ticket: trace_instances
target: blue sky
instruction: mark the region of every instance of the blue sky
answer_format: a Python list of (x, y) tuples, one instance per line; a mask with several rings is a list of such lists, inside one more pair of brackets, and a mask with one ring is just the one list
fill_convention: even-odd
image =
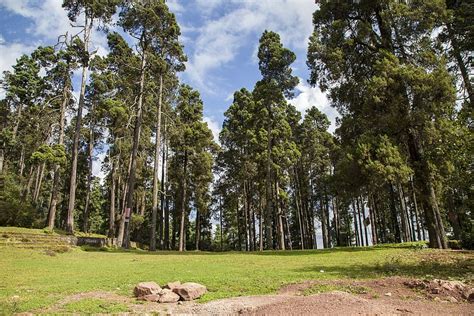
[[(311, 16), (316, 7), (314, 0), (168, 0), (169, 7), (176, 15), (182, 31), (182, 41), (189, 59), (186, 71), (180, 75), (182, 80), (200, 91), (204, 102), (205, 118), (215, 135), (219, 132), (225, 110), (231, 105), (233, 92), (243, 87), (251, 89), (260, 77), (256, 55), (260, 35), (266, 29), (278, 32), (281, 36), (284, 45), (296, 53), (297, 59), (293, 66), (295, 74), (300, 77), (301, 81), (296, 90), (297, 96), (291, 101), (301, 112), (314, 104), (328, 115), (333, 122), (336, 112), (329, 105), (325, 95), (317, 88), (310, 87), (307, 83), (308, 71), (305, 64), (307, 41), (312, 29)], [(0, 0), (0, 71), (8, 70), (22, 53), (29, 53), (39, 45), (48, 45), (55, 44), (59, 35), (69, 32), (76, 32), (71, 27), (65, 11), (61, 7), (62, 0)], [(99, 54), (107, 54), (106, 36), (96, 30), (93, 36), (93, 45)]]

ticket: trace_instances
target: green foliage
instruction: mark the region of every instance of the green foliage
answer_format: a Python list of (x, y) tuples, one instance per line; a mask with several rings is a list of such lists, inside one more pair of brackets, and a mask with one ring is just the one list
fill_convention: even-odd
[(2, 195), (2, 199), (0, 202), (0, 226), (40, 227), (41, 227), (41, 221), (42, 217), (30, 203), (29, 201), (24, 198), (24, 194), (21, 187), (18, 183), (17, 179), (11, 176), (4, 177), (4, 185)]

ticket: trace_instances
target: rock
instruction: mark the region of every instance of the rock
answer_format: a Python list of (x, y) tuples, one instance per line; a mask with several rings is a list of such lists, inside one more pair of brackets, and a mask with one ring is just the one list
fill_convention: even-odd
[(179, 301), (180, 297), (179, 295), (175, 293), (170, 289), (163, 289), (160, 293), (159, 303), (174, 303)]
[(451, 296), (449, 298), (448, 296), (448, 301), (452, 303), (456, 303), (459, 301), (457, 299)]
[(206, 287), (200, 284), (191, 282), (186, 282), (188, 283), (181, 284), (180, 286), (173, 289), (173, 292), (179, 295), (183, 300), (188, 301), (198, 298), (207, 292), (207, 291)]
[(383, 295), (390, 297), (392, 296), (392, 293), (390, 292), (388, 292)]
[(172, 290), (180, 286), (181, 286), (181, 282), (180, 281), (176, 281), (174, 282), (170, 282), (166, 284), (164, 288), (166, 288)]
[(432, 290), (431, 288), (431, 293), (434, 294), (439, 294), (441, 292), (440, 289), (441, 288), (433, 288)]
[(435, 296), (434, 301), (439, 302), (442, 300), (438, 297), (436, 297)]
[(138, 300), (142, 300), (150, 302), (159, 302), (160, 298), (160, 295), (158, 294), (150, 294), (146, 295), (138, 297)]
[(136, 297), (140, 297), (153, 294), (158, 294), (161, 290), (161, 288), (157, 283), (153, 282), (140, 282), (134, 289), (134, 294)]
[(466, 292), (466, 299), (470, 302), (474, 302), (474, 288), (472, 288), (467, 291)]
[(451, 292), (455, 290), (453, 286), (448, 282), (443, 282), (441, 286), (443, 286), (441, 287), (447, 291)]

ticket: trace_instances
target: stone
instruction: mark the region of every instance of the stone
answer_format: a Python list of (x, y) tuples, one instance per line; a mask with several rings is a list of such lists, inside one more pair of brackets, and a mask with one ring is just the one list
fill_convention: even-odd
[(433, 288), (432, 290), (431, 288), (431, 293), (434, 294), (439, 294), (440, 292), (440, 288)]
[(170, 282), (166, 284), (164, 288), (172, 290), (180, 286), (181, 286), (181, 282), (180, 281), (176, 281), (174, 282)]
[(196, 283), (191, 282), (187, 282), (180, 285), (180, 286), (173, 289), (173, 292), (179, 295), (182, 299), (186, 301), (190, 301), (200, 297), (201, 296), (207, 292), (207, 288), (203, 285)]
[(140, 282), (134, 289), (134, 295), (137, 297), (141, 297), (146, 295), (157, 294), (161, 291), (161, 288), (157, 283), (153, 282)]
[(391, 297), (392, 295), (392, 293), (391, 292), (387, 292), (386, 294), (385, 292), (385, 296)]
[(451, 296), (449, 298), (448, 296), (448, 301), (452, 303), (456, 303), (459, 301), (457, 299)]
[(474, 302), (474, 288), (470, 288), (472, 289), (468, 289), (464, 294), (466, 299), (470, 302)]
[(435, 296), (434, 301), (439, 302), (442, 300), (438, 297), (436, 297)]
[(170, 289), (164, 289), (160, 292), (160, 296), (158, 302), (161, 303), (174, 303), (179, 301), (180, 297), (179, 295), (175, 293)]
[(441, 287), (447, 291), (451, 292), (455, 290), (453, 286), (448, 282), (443, 282), (441, 286), (443, 286)]
[(146, 295), (138, 297), (138, 300), (148, 301), (149, 302), (158, 302), (160, 299), (160, 295), (158, 294), (150, 294)]

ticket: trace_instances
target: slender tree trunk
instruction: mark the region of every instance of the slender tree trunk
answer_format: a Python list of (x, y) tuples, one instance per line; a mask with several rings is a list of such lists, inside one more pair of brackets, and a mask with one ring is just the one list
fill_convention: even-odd
[(4, 160), (5, 152), (4, 148), (0, 148), (0, 175), (3, 174), (4, 166)]
[[(66, 231), (71, 234), (74, 232), (74, 214), (77, 179), (77, 168), (79, 145), (80, 132), (81, 132), (82, 115), (85, 99), (85, 93), (88, 71), (88, 65), (83, 63), (80, 94), (76, 118), (74, 136), (71, 157), (72, 157), (70, 178), (69, 199), (66, 224)], [(84, 50), (88, 53), (89, 41), (92, 27), (92, 23), (86, 13), (85, 17), (84, 36)]]
[(223, 251), (223, 212), (222, 201), (222, 197), (223, 196), (219, 197), (219, 201), (220, 205), (219, 210), (220, 230), (220, 250)]
[[(164, 194), (165, 204), (165, 213), (164, 218), (165, 216), (164, 223), (164, 247), (166, 250), (170, 250), (170, 241), (169, 239), (170, 235), (169, 216), (170, 218), (169, 199), (166, 193)], [(165, 191), (168, 192), (168, 190)]]
[(418, 214), (419, 214), (418, 205), (417, 201), (416, 196), (415, 190), (413, 182), (413, 178), (411, 178), (410, 181), (410, 185), (412, 202), (414, 210), (415, 219), (417, 230), (417, 238), (418, 240), (422, 240), (421, 232), (423, 228), (421, 227), (420, 226), (420, 222)]
[(430, 170), (419, 141), (413, 131), (409, 131), (409, 137), (408, 141), (410, 157), (412, 161), (416, 164), (415, 173), (415, 178), (420, 189), (423, 207), (425, 214), (426, 224), (427, 224), (430, 243), (430, 247), (435, 248), (447, 248), (446, 235), (441, 218), (435, 191), (434, 189), (432, 176)]
[(127, 205), (125, 211), (124, 242), (124, 248), (128, 249), (130, 245), (130, 221), (131, 211), (133, 207), (133, 200), (135, 187), (136, 169), (138, 149), (140, 138), (142, 119), (142, 113), (144, 94), (146, 66), (147, 59), (146, 42), (145, 34), (142, 34), (141, 43), (142, 41), (142, 54), (140, 72), (140, 79), (139, 96), (134, 131), (131, 161), (131, 165), (128, 182)]
[[(60, 165), (55, 163), (54, 168), (53, 183), (52, 188), (51, 199), (48, 212), (47, 227), (50, 231), (54, 228), (54, 224), (56, 216), (56, 212), (58, 201), (59, 188), (60, 172)], [(63, 100), (61, 104), (59, 122), (60, 129), (59, 134), (58, 145), (62, 146), (64, 145), (65, 115), (67, 105), (69, 101), (69, 85), (65, 83), (63, 90)]]
[[(160, 204), (160, 208), (158, 234), (158, 238), (160, 245), (160, 249), (163, 249), (164, 245), (163, 240), (163, 236), (164, 232), (163, 232), (165, 216), (164, 211), (165, 189), (165, 183), (166, 179), (165, 177), (166, 171), (165, 167), (167, 158), (166, 147), (166, 140), (164, 139), (162, 148), (162, 152), (161, 179), (161, 183)], [(165, 122), (165, 130), (166, 128), (166, 120)]]
[(469, 71), (464, 62), (460, 51), (458, 42), (450, 24), (447, 24), (447, 28), (450, 38), (452, 46), (452, 52), (455, 58), (457, 64), (461, 73), (461, 75), (469, 100), (472, 109), (474, 109), (474, 91), (471, 80), (469, 75)]
[(89, 229), (90, 195), (91, 195), (92, 183), (93, 160), (94, 142), (94, 130), (95, 126), (94, 121), (94, 103), (92, 103), (91, 110), (91, 122), (89, 130), (88, 158), (88, 171), (87, 178), (86, 197), (85, 201), (83, 227), (83, 231), (87, 233)]
[(44, 161), (42, 164), (38, 166), (37, 173), (37, 180), (35, 184), (35, 187), (33, 195), (33, 202), (36, 203), (37, 203), (40, 193), (43, 179), (44, 177), (44, 170), (46, 166), (46, 164)]
[(326, 249), (328, 248), (328, 236), (327, 223), (327, 219), (326, 217), (327, 215), (325, 211), (323, 198), (321, 196), (320, 202), (321, 222), (322, 235), (323, 243), (323, 248)]
[(280, 200), (279, 195), (279, 183), (278, 178), (275, 183), (276, 188), (275, 189), (276, 203), (277, 207), (278, 225), (278, 233), (280, 241), (280, 250), (285, 250), (285, 231), (283, 225), (283, 217)]
[(197, 209), (195, 227), (195, 249), (199, 251), (199, 247), (201, 235), (200, 233), (201, 227), (201, 215), (199, 209)]
[(367, 246), (369, 246), (368, 240), (368, 236), (367, 225), (364, 223), (366, 222), (365, 219), (366, 218), (365, 211), (365, 207), (364, 202), (362, 196), (359, 197), (360, 204), (360, 208), (362, 212), (362, 221), (361, 226), (362, 224), (364, 228), (365, 244)]
[(161, 113), (162, 103), (163, 81), (163, 76), (164, 75), (160, 74), (159, 97), (158, 102), (156, 127), (155, 138), (155, 151), (153, 183), (152, 213), (151, 223), (150, 246), (150, 251), (156, 251), (156, 225), (157, 219), (158, 197), (158, 191), (159, 163), (159, 154), (161, 143)]
[(261, 251), (262, 252), (264, 248), (263, 227), (263, 207), (261, 202), (260, 200), (260, 204), (259, 211), (260, 209), (259, 220), (259, 251)]
[(181, 252), (185, 250), (185, 222), (187, 206), (186, 200), (187, 202), (186, 194), (187, 196), (187, 171), (188, 155), (186, 149), (184, 153), (183, 170), (183, 175), (181, 193), (181, 206), (180, 219), (179, 242), (179, 251)]
[(356, 209), (354, 201), (352, 201), (353, 216), (354, 220), (354, 226), (355, 236), (356, 246), (360, 246), (361, 244), (359, 238), (358, 222), (357, 217)]
[(110, 198), (109, 219), (108, 237), (113, 238), (115, 234), (115, 205), (116, 199), (115, 195), (116, 187), (115, 189), (116, 179), (116, 166), (113, 161), (112, 157), (110, 157), (111, 165), (111, 172), (112, 170), (111, 177)]
[(20, 159), (20, 169), (19, 176), (22, 177), (23, 175), (24, 170), (25, 166), (24, 160), (25, 158), (25, 150), (23, 144), (21, 148)]

